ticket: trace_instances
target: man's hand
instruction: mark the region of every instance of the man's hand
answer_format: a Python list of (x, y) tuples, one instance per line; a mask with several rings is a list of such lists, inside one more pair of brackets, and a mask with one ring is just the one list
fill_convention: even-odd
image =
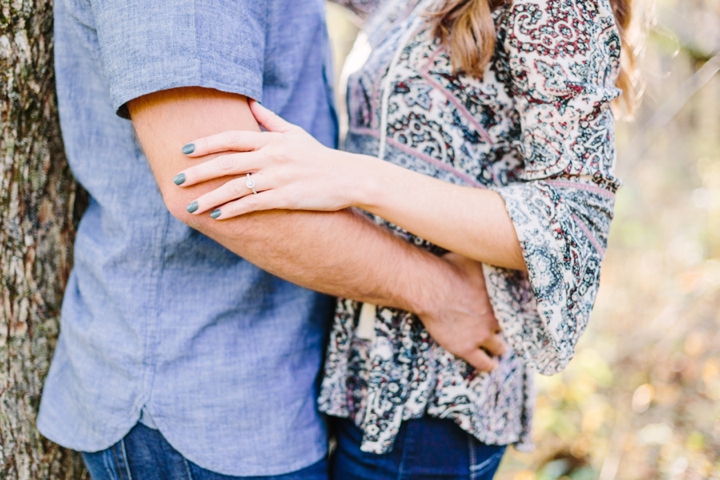
[(419, 315), (430, 335), (442, 346), (451, 353), (465, 360), (476, 369), (483, 371), (491, 371), (497, 367), (499, 359), (507, 350), (507, 346), (500, 334), (500, 327), (494, 315), (487, 291), (481, 264), (453, 252), (442, 257), (450, 263), (457, 275), (443, 284), (446, 288), (439, 291), (432, 301), (430, 310)]

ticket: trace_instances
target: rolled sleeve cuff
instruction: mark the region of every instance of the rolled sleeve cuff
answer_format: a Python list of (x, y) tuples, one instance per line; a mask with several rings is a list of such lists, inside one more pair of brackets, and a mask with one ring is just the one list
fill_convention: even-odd
[(130, 119), (127, 103), (142, 96), (156, 92), (185, 87), (199, 87), (213, 89), (228, 93), (242, 95), (255, 100), (262, 101), (262, 79), (254, 73), (237, 65), (217, 66), (237, 73), (236, 81), (230, 82), (208, 78), (204, 78), (196, 71), (188, 71), (187, 67), (175, 66), (168, 70), (169, 73), (160, 75), (156, 74), (154, 69), (140, 73), (139, 77), (144, 78), (143, 82), (130, 82), (113, 85), (111, 91), (113, 106), (119, 116), (126, 119)]
[(169, 2), (162, 0), (91, 0), (103, 66), (108, 83), (114, 110), (121, 116), (127, 118), (126, 102), (150, 93), (180, 87), (204, 87), (242, 95), (261, 100), (265, 59), (265, 40), (267, 33), (267, 4), (253, 0), (237, 0), (232, 6), (218, 0), (177, 0)]

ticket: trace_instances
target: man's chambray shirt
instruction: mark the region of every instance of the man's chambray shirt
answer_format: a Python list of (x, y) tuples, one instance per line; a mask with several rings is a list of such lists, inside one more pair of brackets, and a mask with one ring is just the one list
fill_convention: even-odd
[(201, 467), (233, 476), (275, 475), (301, 469), (319, 460), (326, 452), (326, 429), (314, 403), (324, 340), (334, 304), (328, 298), (298, 287), (262, 271), (169, 215), (126, 115), (125, 103), (141, 95), (180, 86), (199, 86), (250, 96), (307, 130), (326, 145), (335, 145), (336, 125), (329, 82), (329, 50), (322, 0), (55, 0), (55, 23), (57, 88), (64, 142), (73, 174), (93, 197), (76, 236), (74, 268), (64, 298), (60, 339), (45, 387), (38, 424), (41, 432), (55, 442), (79, 451), (100, 451), (120, 440), (145, 413), (175, 448)]

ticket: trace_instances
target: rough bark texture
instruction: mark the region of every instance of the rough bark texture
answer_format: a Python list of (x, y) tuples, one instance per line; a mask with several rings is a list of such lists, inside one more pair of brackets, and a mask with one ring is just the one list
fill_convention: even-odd
[(0, 357), (0, 479), (66, 479), (87, 478), (78, 455), (63, 449), (43, 438), (34, 427), (43, 381), (47, 373), (58, 332), (58, 320), (62, 294), (71, 266), (78, 189), (73, 181), (64, 157), (55, 101), (52, 53), (52, 0), (0, 0)]

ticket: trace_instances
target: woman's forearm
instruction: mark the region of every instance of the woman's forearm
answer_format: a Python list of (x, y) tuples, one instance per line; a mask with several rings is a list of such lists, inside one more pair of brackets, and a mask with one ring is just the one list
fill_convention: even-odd
[(418, 236), (446, 249), (487, 264), (513, 269), (525, 270), (526, 266), (515, 229), (500, 195), (488, 189), (458, 186), (364, 155), (340, 153), (345, 161), (354, 164), (354, 176), (361, 176), (354, 182), (357, 188), (353, 190), (354, 204), (393, 223)]
[[(330, 149), (322, 145), (300, 128), (287, 122), (255, 102), (251, 102), (250, 107), (256, 119), (269, 133), (230, 131), (194, 140), (191, 157), (200, 157), (220, 152), (228, 152), (214, 159), (182, 171), (174, 179), (182, 188), (232, 175), (242, 175), (199, 197), (191, 204), (193, 215), (200, 217), (211, 213), (212, 218), (222, 221), (257, 211), (278, 209), (334, 211), (353, 206), (360, 207), (442, 247), (469, 258), (493, 265), (515, 269), (526, 269), (516, 233), (501, 196), (489, 190), (458, 186), (399, 167), (373, 157)], [(251, 176), (254, 190), (246, 186)]]

